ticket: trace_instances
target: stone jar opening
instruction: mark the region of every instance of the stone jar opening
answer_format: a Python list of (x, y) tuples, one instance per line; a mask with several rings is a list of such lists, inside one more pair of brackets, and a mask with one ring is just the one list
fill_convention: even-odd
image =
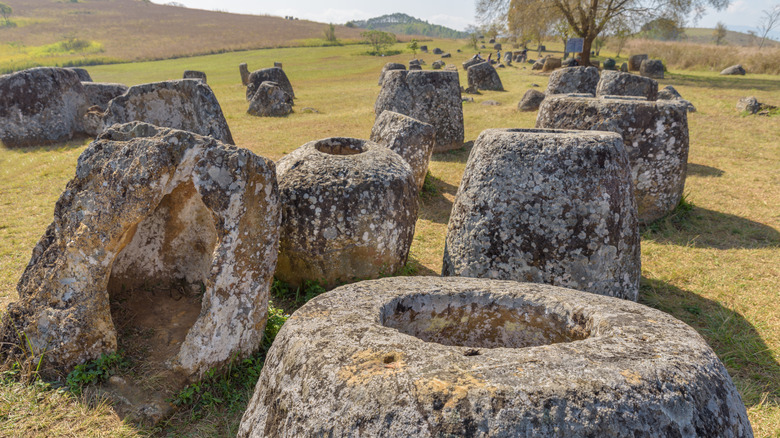
[(582, 340), (591, 335), (587, 319), (581, 315), (570, 313), (563, 309), (548, 308), (513, 298), (476, 291), (452, 295), (432, 294), (419, 294), (407, 295), (393, 300), (381, 308), (380, 321), (382, 325), (425, 341), (444, 345), (474, 348), (526, 348)]
[(316, 150), (324, 154), (344, 156), (361, 154), (361, 153), (365, 152), (365, 140), (350, 138), (335, 137), (337, 138), (330, 138), (318, 141), (315, 145)]

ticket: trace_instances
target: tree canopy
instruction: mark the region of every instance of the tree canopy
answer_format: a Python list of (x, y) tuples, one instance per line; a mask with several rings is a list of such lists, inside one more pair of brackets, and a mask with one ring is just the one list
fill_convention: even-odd
[(584, 39), (582, 63), (588, 65), (592, 43), (610, 24), (617, 20), (641, 24), (660, 17), (680, 21), (693, 13), (697, 17), (701, 16), (706, 7), (711, 6), (718, 10), (725, 8), (731, 0), (476, 0), (477, 15), (484, 22), (505, 22), (511, 33), (513, 28), (541, 27), (545, 25), (549, 28), (557, 20), (565, 19), (574, 34)]
[(10, 25), (11, 23), (9, 17), (12, 14), (13, 10), (10, 6), (4, 3), (0, 3), (0, 14), (3, 18), (5, 22), (5, 25)]

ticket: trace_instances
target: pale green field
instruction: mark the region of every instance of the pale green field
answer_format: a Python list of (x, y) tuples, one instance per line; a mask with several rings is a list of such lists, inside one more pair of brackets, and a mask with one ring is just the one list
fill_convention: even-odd
[[(780, 218), (780, 117), (744, 117), (733, 109), (738, 97), (754, 95), (762, 101), (780, 106), (780, 77), (765, 75), (725, 78), (712, 73), (671, 71), (661, 85), (672, 84), (699, 109), (689, 116), (691, 146), (686, 193), (695, 207), (686, 218), (672, 218), (644, 231), (642, 245), (643, 280), (640, 301), (676, 316), (696, 328), (725, 363), (744, 399), (757, 437), (780, 437)], [(205, 71), (225, 113), (237, 145), (275, 160), (310, 140), (332, 136), (368, 137), (374, 120), (373, 105), (379, 91), (376, 80), (384, 62), (408, 62), (411, 53), (382, 58), (359, 55), (365, 46), (260, 50), (164, 61), (89, 67), (93, 80), (134, 84), (179, 78), (186, 68)], [(15, 284), (29, 259), (31, 250), (51, 220), (54, 203), (74, 171), (76, 160), (88, 141), (78, 141), (51, 147), (0, 150), (0, 305), (16, 299)], [(43, 436), (123, 436), (150, 432), (120, 425), (104, 410), (96, 410), (14, 383), (0, 386), (0, 435)], [(425, 193), (409, 262), (421, 275), (436, 275), (440, 270), (447, 219), (469, 153), (467, 149), (434, 156), (430, 167), (437, 193)], [(517, 113), (516, 106), (524, 92), (535, 82), (543, 91), (548, 78), (520, 65), (498, 70), (507, 92), (485, 92), (464, 105), (466, 142), (473, 141), (483, 129), (505, 127), (534, 127), (536, 113)], [(251, 70), (270, 66), (281, 61), (296, 91), (296, 112), (285, 118), (258, 118), (246, 115), (247, 106), (237, 64), (247, 61)], [(242, 412), (222, 412), (217, 409), (192, 422), (183, 417), (154, 434), (217, 436), (233, 436)], [(424, 42), (453, 53), (453, 59), (444, 61), (458, 65), (474, 52), (457, 41)], [(438, 56), (417, 53), (430, 65)], [(501, 106), (480, 105), (487, 99), (499, 101)], [(320, 113), (302, 113), (304, 107), (315, 107)], [(467, 81), (461, 69), (461, 84)]]

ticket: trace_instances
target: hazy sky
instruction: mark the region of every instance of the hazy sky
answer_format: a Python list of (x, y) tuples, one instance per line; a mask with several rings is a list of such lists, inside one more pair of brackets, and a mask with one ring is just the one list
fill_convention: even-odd
[[(391, 13), (400, 12), (438, 24), (461, 30), (470, 24), (475, 24), (474, 0), (385, 0), (381, 1), (361, 0), (288, 0), (284, 1), (256, 0), (174, 0), (188, 7), (194, 8), (253, 14), (265, 14), (281, 16), (291, 15), (300, 18), (321, 22), (342, 24), (350, 20), (370, 18)], [(756, 27), (762, 11), (780, 3), (780, 0), (732, 0), (728, 10), (717, 13), (713, 11), (702, 17), (696, 25), (700, 27), (714, 27), (717, 22), (721, 21), (731, 28), (743, 26)], [(151, 0), (156, 3), (167, 3), (172, 0)]]

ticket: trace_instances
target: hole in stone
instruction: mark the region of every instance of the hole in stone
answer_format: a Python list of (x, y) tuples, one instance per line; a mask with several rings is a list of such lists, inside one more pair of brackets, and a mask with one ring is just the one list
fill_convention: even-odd
[(384, 363), (386, 364), (390, 364), (394, 362), (395, 362), (395, 356), (393, 355), (389, 355), (384, 358)]
[(330, 138), (319, 141), (315, 144), (315, 148), (320, 152), (332, 155), (356, 155), (365, 152), (364, 146), (366, 141), (352, 138)]
[(584, 317), (577, 314), (568, 314), (557, 308), (549, 308), (524, 301), (520, 298), (479, 292), (455, 295), (421, 294), (409, 295), (395, 299), (383, 307), (381, 313), (381, 324), (425, 341), (451, 346), (478, 348), (524, 348), (586, 339), (591, 334)]
[(480, 354), (479, 350), (473, 349), (469, 349), (464, 351), (464, 356), (470, 357), (472, 356), (476, 356), (480, 355)]
[(218, 240), (214, 220), (191, 181), (182, 184), (165, 196), (151, 214), (126, 233), (123, 241), (126, 245), (114, 260), (108, 286), (111, 314), (117, 335), (118, 347), (133, 364), (130, 376), (125, 376), (132, 386), (139, 383), (144, 387), (123, 388), (122, 394), (135, 405), (137, 399), (148, 398), (148, 391), (163, 390), (182, 383), (183, 379), (171, 372), (170, 362), (176, 358), (188, 332), (200, 315), (202, 299), (211, 268), (212, 255)]
[(506, 129), (501, 130), (509, 133), (516, 133), (539, 134), (569, 134), (574, 133), (579, 131), (560, 129), (547, 129), (523, 128), (510, 128)]

